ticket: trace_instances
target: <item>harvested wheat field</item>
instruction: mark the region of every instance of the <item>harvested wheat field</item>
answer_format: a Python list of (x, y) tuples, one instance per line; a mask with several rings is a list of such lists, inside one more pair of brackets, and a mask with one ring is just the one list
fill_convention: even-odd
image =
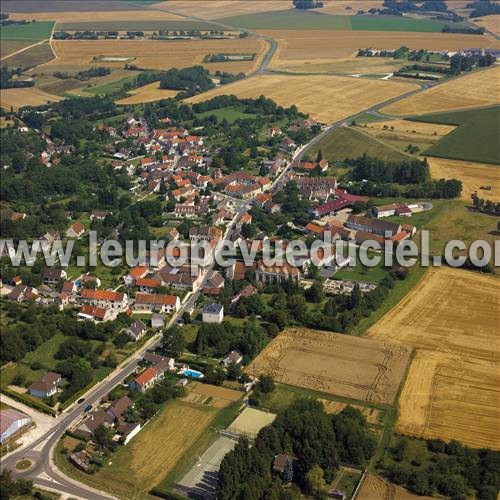
[(255, 408), (247, 407), (230, 425), (227, 430), (238, 435), (243, 435), (254, 438), (262, 428), (270, 424), (275, 420), (276, 416), (275, 414), (263, 411)]
[(13, 109), (16, 110), (24, 106), (37, 106), (53, 102), (60, 101), (62, 98), (58, 96), (47, 93), (35, 87), (28, 87), (24, 88), (3, 89), (0, 94), (0, 106), (7, 110)]
[(398, 420), (396, 426), (399, 432), (425, 437), (439, 437), (445, 439), (457, 439), (475, 447), (487, 446), (491, 448), (500, 448), (499, 422), (500, 418), (500, 385), (498, 324), (500, 320), (498, 278), (462, 270), (442, 267), (429, 269), (423, 279), (400, 303), (369, 330), (369, 338), (399, 343), (417, 348), (417, 356), (413, 362), (400, 399)]
[(134, 104), (151, 102), (177, 96), (178, 91), (159, 88), (160, 82), (153, 82), (153, 83), (140, 87), (129, 92), (129, 96), (120, 100), (116, 101), (116, 104), (125, 105), (130, 105)]
[(500, 15), (491, 15), (482, 18), (478, 18), (474, 19), (474, 23), (499, 36), (500, 36)]
[[(500, 170), (499, 166), (456, 160), (427, 157), (430, 166), (431, 176), (436, 179), (448, 179), (455, 178), (462, 181), (463, 187), (461, 197), (470, 203), (472, 193), (477, 192), (480, 197), (485, 199), (489, 199), (497, 202), (500, 201)], [(485, 190), (480, 187), (490, 186), (491, 190)]]
[[(278, 42), (278, 49), (273, 58), (271, 67), (283, 68), (318, 59), (331, 61), (337, 58), (345, 58), (355, 56), (360, 48), (373, 47), (384, 49), (398, 49), (404, 39), (404, 45), (412, 49), (445, 50), (456, 50), (471, 47), (470, 35), (439, 33), (395, 32), (338, 30), (314, 30), (313, 34), (308, 30), (259, 30), (259, 32), (270, 36)], [(500, 48), (500, 43), (493, 36), (481, 36), (474, 40), (474, 46), (485, 48)], [(373, 64), (370, 58), (355, 58), (364, 64)]]
[(500, 94), (498, 88), (498, 84), (500, 80), (500, 68), (499, 66), (457, 78), (385, 107), (381, 111), (388, 114), (397, 115), (416, 115), (493, 105), (500, 103)]
[(182, 400), (204, 405), (212, 406), (216, 408), (222, 408), (227, 407), (242, 398), (243, 394), (241, 392), (226, 388), (212, 385), (193, 382), (188, 387), (188, 393)]
[(361, 487), (357, 496), (357, 500), (415, 500), (419, 499), (424, 500), (430, 500), (432, 497), (424, 496), (418, 496), (411, 493), (406, 490), (387, 481), (377, 475), (370, 473), (366, 475)]
[(364, 415), (366, 419), (369, 424), (379, 424), (381, 421), (382, 414), (381, 410), (374, 408), (370, 408), (365, 406), (350, 404), (343, 402), (335, 401), (324, 399), (318, 399), (324, 405), (324, 409), (327, 414), (335, 414), (339, 413), (348, 406), (350, 406), (360, 411)]
[(197, 18), (210, 20), (229, 16), (236, 16), (261, 12), (266, 12), (284, 10), (291, 8), (291, 2), (280, 0), (211, 0), (208, 2), (205, 0), (169, 0), (153, 5), (156, 10), (165, 10), (185, 16), (193, 16)]
[(412, 362), (408, 377), (399, 400), (399, 411), (395, 429), (398, 433), (426, 438), (455, 439), (476, 448), (500, 449), (500, 375), (498, 371), (498, 364), (472, 357), (462, 357), (437, 351), (417, 350), (416, 356)]
[(300, 111), (310, 114), (312, 118), (325, 123), (331, 123), (348, 117), (362, 110), (419, 87), (413, 84), (332, 76), (308, 76), (272, 75), (270, 76), (256, 76), (217, 88), (190, 98), (185, 102), (192, 103), (204, 101), (219, 95), (229, 95), (233, 94), (241, 98), (254, 98), (264, 95), (281, 105), (287, 107), (295, 104)]
[[(233, 73), (244, 72), (249, 72), (258, 67), (260, 56), (265, 52), (267, 45), (263, 40), (259, 40), (254, 37), (247, 37), (242, 39), (228, 40), (172, 40), (166, 41), (144, 40), (106, 40), (84, 41), (80, 40), (60, 41), (53, 41), (52, 45), (56, 58), (44, 67), (56, 70), (75, 70), (79, 68), (104, 64), (93, 59), (99, 56), (129, 58), (128, 62), (143, 68), (152, 69), (168, 69), (174, 67), (181, 68), (201, 64), (211, 71), (219, 70)], [(258, 54), (253, 61), (238, 61), (204, 64), (203, 60), (206, 55), (219, 53), (242, 54)], [(106, 66), (115, 67), (124, 67), (124, 61), (106, 61)]]
[(284, 331), (269, 344), (245, 370), (251, 375), (269, 374), (277, 382), (360, 400), (384, 403), (392, 403), (406, 368), (411, 349), (393, 344), (338, 334), (299, 328), (292, 328)]
[(323, 7), (316, 10), (319, 12), (336, 15), (355, 15), (358, 10), (368, 11), (371, 8), (381, 8), (383, 4), (383, 0), (325, 0), (323, 3)]
[[(30, 20), (42, 21), (47, 20), (52, 20), (58, 22), (65, 22), (120, 21), (145, 21), (150, 20), (154, 21), (173, 20), (184, 21), (184, 17), (168, 12), (161, 12), (156, 10), (142, 9), (143, 10), (109, 11), (97, 11), (73, 12), (69, 11), (49, 12), (30, 12), (28, 16)], [(27, 18), (27, 13), (10, 13), (9, 18), (13, 20), (22, 20)]]

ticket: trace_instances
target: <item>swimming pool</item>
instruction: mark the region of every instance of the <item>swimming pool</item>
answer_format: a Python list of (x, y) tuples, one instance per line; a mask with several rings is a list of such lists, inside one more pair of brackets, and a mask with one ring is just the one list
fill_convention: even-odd
[(179, 372), (183, 375), (185, 375), (194, 378), (203, 378), (204, 376), (204, 374), (198, 371), (190, 369), (185, 369), (181, 372)]

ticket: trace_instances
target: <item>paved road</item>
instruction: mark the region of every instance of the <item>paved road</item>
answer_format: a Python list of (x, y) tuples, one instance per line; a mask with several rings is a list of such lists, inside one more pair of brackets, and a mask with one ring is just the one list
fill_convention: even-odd
[[(85, 406), (96, 403), (137, 369), (138, 363), (146, 349), (150, 349), (159, 345), (160, 339), (158, 335), (151, 339), (127, 361), (119, 367), (109, 376), (89, 391), (85, 396), (85, 402), (70, 407), (66, 413), (54, 419), (54, 424), (53, 428), (30, 445), (21, 450), (11, 453), (1, 461), (1, 468), (12, 469), (14, 477), (20, 477), (33, 480), (35, 484), (52, 488), (62, 493), (85, 499), (90, 498), (98, 500), (112, 497), (103, 492), (98, 492), (63, 475), (55, 466), (52, 461), (53, 450), (57, 442), (72, 423), (82, 416)], [(317, 136), (296, 152), (292, 160), (272, 185), (270, 190), (274, 192), (282, 188), (287, 181), (294, 165), (300, 162), (307, 150), (323, 138), (334, 129), (345, 125), (365, 113), (377, 115), (380, 108), (401, 100), (425, 89), (429, 85), (425, 85), (420, 88), (391, 99), (370, 108), (361, 111), (353, 116), (339, 121), (327, 127)], [(194, 306), (205, 283), (213, 275), (214, 262), (208, 268), (198, 291), (190, 295), (176, 314), (171, 319), (169, 326), (179, 319), (185, 311), (189, 310)], [(236, 216), (227, 228), (224, 238), (228, 240), (234, 231), (238, 218), (247, 210), (246, 206), (253, 200), (234, 200), (236, 204)], [(24, 458), (31, 460), (34, 464), (30, 469), (23, 471), (15, 471), (15, 463)], [(268, 52), (267, 64), (272, 57), (272, 52)]]

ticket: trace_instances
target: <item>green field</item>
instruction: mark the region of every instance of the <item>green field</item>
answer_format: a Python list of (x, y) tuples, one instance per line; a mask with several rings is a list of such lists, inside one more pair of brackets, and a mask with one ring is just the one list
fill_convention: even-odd
[(22, 25), (20, 24), (15, 24), (3, 26), (0, 32), (0, 38), (2, 42), (6, 40), (29, 40), (33, 43), (37, 41), (49, 38), (54, 22), (52, 21), (41, 21)]
[(186, 31), (195, 30), (220, 30), (221, 27), (207, 21), (144, 21), (119, 21), (72, 22), (68, 22), (58, 23), (56, 27), (57, 31), (83, 31), (87, 30), (94, 31), (157, 31), (161, 30), (178, 31), (182, 30)]
[(84, 87), (83, 91), (94, 95), (108, 95), (113, 94), (121, 90), (125, 83), (135, 81), (135, 73), (133, 76), (127, 77), (108, 83), (100, 85)]
[(211, 110), (195, 114), (197, 118), (204, 118), (212, 115), (216, 116), (219, 121), (226, 119), (230, 124), (235, 122), (238, 119), (248, 119), (255, 118), (256, 114), (245, 113), (230, 107), (226, 107), (228, 108), (223, 108)]
[(365, 154), (387, 161), (394, 161), (409, 160), (407, 156), (385, 145), (379, 141), (351, 127), (342, 127), (335, 129), (317, 142), (307, 153), (307, 158), (311, 160), (315, 159), (318, 151), (321, 150), (324, 158), (330, 161), (342, 161), (348, 158), (356, 158)]
[(28, 352), (22, 360), (28, 364), (35, 362), (40, 363), (44, 368), (53, 370), (57, 362), (54, 358), (54, 354), (58, 351), (60, 345), (69, 338), (62, 334), (58, 333), (42, 344), (34, 351)]
[(15, 52), (42, 40), (49, 38), (54, 24), (52, 21), (41, 21), (23, 25), (17, 24), (2, 26), (0, 33), (0, 56), (3, 57), (11, 53)]
[(429, 32), (439, 32), (447, 23), (439, 21), (422, 19), (413, 19), (394, 16), (353, 16), (331, 15), (308, 11), (304, 12), (293, 10), (278, 11), (252, 14), (223, 18), (216, 20), (222, 23), (248, 29), (285, 29), (322, 30), (355, 30), (388, 31)]
[(465, 160), (483, 163), (500, 164), (500, 122), (499, 118), (500, 106), (447, 113), (433, 114), (408, 118), (415, 121), (458, 126), (459, 127), (423, 153), (427, 155), (451, 159)]

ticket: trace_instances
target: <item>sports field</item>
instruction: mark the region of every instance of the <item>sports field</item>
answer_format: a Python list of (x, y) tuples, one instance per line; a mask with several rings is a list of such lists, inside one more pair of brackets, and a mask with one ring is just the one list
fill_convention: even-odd
[(348, 117), (360, 111), (397, 96), (418, 88), (415, 84), (319, 75), (310, 76), (280, 75), (254, 76), (195, 96), (187, 100), (188, 103), (202, 102), (218, 95), (229, 95), (233, 94), (241, 98), (255, 98), (263, 95), (274, 100), (280, 105), (288, 107), (295, 104), (300, 111), (310, 114), (312, 118), (325, 123), (331, 123)]
[(118, 104), (128, 105), (151, 102), (177, 96), (178, 91), (159, 88), (160, 82), (153, 82), (153, 83), (140, 87), (129, 92), (129, 96), (115, 102)]
[(11, 107), (16, 110), (24, 106), (37, 106), (61, 100), (60, 96), (49, 94), (35, 87), (28, 87), (24, 88), (3, 89), (0, 96), (0, 106), (9, 111)]
[(395, 16), (358, 16), (330, 15), (315, 11), (283, 10), (270, 12), (226, 17), (216, 20), (222, 23), (248, 29), (287, 29), (320, 30), (345, 30), (398, 31), (421, 32), (439, 32), (447, 24), (442, 21), (423, 19), (417, 19)]
[(496, 67), (459, 77), (390, 105), (382, 109), (383, 113), (400, 116), (405, 115), (419, 115), (485, 106), (500, 104), (500, 95), (498, 91), (498, 84), (500, 77), (500, 67)]
[(269, 344), (245, 370), (250, 375), (268, 374), (277, 382), (364, 401), (384, 403), (392, 403), (406, 368), (411, 349), (386, 342), (376, 342), (363, 338), (299, 328), (292, 328), (284, 331)]
[[(461, 180), (463, 185), (461, 198), (469, 203), (471, 202), (471, 194), (477, 192), (479, 197), (495, 201), (500, 202), (500, 172), (499, 167), (491, 165), (450, 159), (428, 157), (428, 161), (430, 166), (431, 176), (435, 179), (448, 179), (455, 178)], [(488, 186), (492, 189), (483, 189)]]
[[(174, 40), (166, 41), (144, 40), (135, 40), (55, 41), (51, 44), (57, 57), (46, 65), (46, 69), (65, 71), (71, 71), (102, 64), (94, 59), (99, 56), (125, 58), (131, 58), (131, 63), (142, 68), (153, 69), (168, 69), (174, 67), (181, 68), (201, 64), (213, 72), (218, 70), (235, 73), (252, 71), (258, 65), (267, 45), (263, 40), (259, 40), (250, 36), (242, 39), (228, 40)], [(257, 56), (254, 61), (237, 61), (203, 64), (204, 56), (218, 53), (245, 54), (256, 52)], [(124, 61), (106, 61), (106, 66), (123, 68)]]
[(397, 425), (397, 431), (423, 437), (440, 437), (444, 439), (457, 439), (471, 446), (500, 449), (500, 437), (498, 431), (498, 422), (500, 418), (500, 375), (499, 364), (500, 348), (497, 337), (497, 330), (500, 318), (498, 287), (498, 278), (482, 274), (456, 269), (443, 267), (429, 269), (423, 279), (399, 304), (368, 331), (368, 337), (417, 348), (417, 354), (412, 364), (400, 399)]
[(421, 121), (444, 124), (450, 124), (459, 126), (454, 131), (426, 150), (425, 154), (439, 157), (495, 164), (500, 164), (500, 142), (498, 138), (500, 134), (500, 123), (499, 119), (500, 105), (495, 107), (446, 113), (421, 116), (414, 119)]
[(342, 161), (348, 158), (356, 158), (361, 156), (366, 153), (369, 156), (375, 157), (387, 161), (395, 161), (408, 160), (407, 156), (389, 147), (377, 140), (367, 135), (364, 128), (352, 127), (341, 127), (333, 130), (317, 142), (308, 150), (307, 155), (311, 161), (315, 159), (319, 150), (321, 150), (324, 158), (330, 161)]
[(233, 433), (253, 438), (257, 435), (262, 428), (270, 424), (275, 420), (276, 416), (275, 414), (263, 411), (255, 408), (247, 407), (243, 411), (230, 425), (227, 430)]

